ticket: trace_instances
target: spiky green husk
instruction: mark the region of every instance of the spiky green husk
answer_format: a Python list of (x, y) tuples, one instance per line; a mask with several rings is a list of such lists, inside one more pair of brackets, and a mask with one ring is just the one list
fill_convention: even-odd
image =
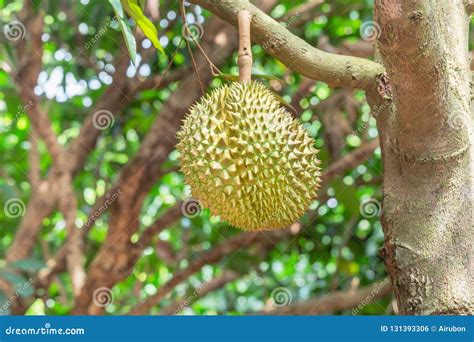
[(235, 82), (220, 87), (198, 101), (190, 110), (178, 135), (179, 142), (177, 148), (180, 153), (181, 169), (185, 176), (186, 183), (190, 185), (194, 196), (198, 198), (203, 206), (210, 208), (212, 213), (245, 230), (259, 230), (283, 228), (296, 221), (308, 208), (315, 197), (319, 181), (319, 162), (316, 156), (317, 151), (313, 146), (313, 141), (303, 127), (283, 108), (273, 94), (262, 84), (255, 82), (243, 84)]

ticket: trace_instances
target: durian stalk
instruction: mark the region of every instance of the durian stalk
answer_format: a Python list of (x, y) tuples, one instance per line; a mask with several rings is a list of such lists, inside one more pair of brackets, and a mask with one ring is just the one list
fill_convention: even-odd
[(242, 83), (247, 83), (251, 81), (251, 72), (253, 60), (252, 61), (251, 42), (250, 32), (251, 20), (251, 13), (247, 10), (240, 10), (238, 13), (239, 42), (238, 60), (239, 70), (239, 81)]

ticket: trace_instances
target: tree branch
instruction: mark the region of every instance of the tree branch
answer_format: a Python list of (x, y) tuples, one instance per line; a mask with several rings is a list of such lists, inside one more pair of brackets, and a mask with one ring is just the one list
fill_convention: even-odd
[(38, 135), (34, 128), (30, 128), (30, 150), (28, 155), (29, 171), (29, 178), (30, 186), (33, 188), (38, 186), (40, 182), (41, 178), (40, 163), (40, 157), (38, 147)]
[(341, 291), (333, 292), (315, 299), (296, 303), (288, 306), (260, 312), (258, 314), (269, 315), (318, 315), (331, 314), (338, 311), (356, 308), (358, 310), (353, 310), (353, 314), (355, 314), (364, 306), (372, 302), (385, 297), (386, 296), (391, 293), (391, 285), (389, 279), (387, 278), (380, 282), (357, 290)]
[(159, 315), (170, 315), (179, 314), (182, 309), (190, 304), (190, 301), (194, 302), (198, 299), (203, 297), (210, 293), (219, 289), (239, 278), (241, 274), (231, 270), (224, 270), (222, 275), (213, 279), (209, 282), (204, 282), (199, 288), (194, 290), (194, 293), (190, 296), (182, 298), (172, 303), (160, 310)]
[(36, 85), (37, 79), (42, 67), (43, 46), (41, 37), (43, 33), (43, 16), (40, 14), (34, 16), (32, 7), (27, 3), (21, 13), (25, 18), (26, 24), (26, 28), (31, 38), (27, 41), (21, 41), (17, 49), (20, 66), (17, 73), (14, 78), (20, 90), (20, 96), (24, 105), (24, 109), (28, 115), (32, 125), (36, 131), (45, 143), (54, 161), (58, 163), (64, 151), (58, 142), (48, 115), (41, 110), (39, 100), (33, 90)]
[(205, 0), (191, 0), (191, 2), (202, 6), (233, 25), (237, 26), (237, 13), (241, 10), (246, 9), (252, 13), (252, 36), (254, 41), (264, 46), (271, 55), (279, 59), (289, 68), (309, 78), (325, 82), (334, 87), (347, 87), (371, 90), (375, 88), (377, 77), (385, 71), (381, 65), (369, 60), (348, 56), (344, 56), (328, 53), (315, 48), (300, 38), (294, 35), (280, 24), (246, 0), (221, 1)]
[(322, 182), (325, 182), (335, 177), (335, 176), (343, 174), (346, 170), (351, 169), (357, 166), (362, 162), (368, 159), (372, 155), (374, 151), (379, 145), (379, 139), (375, 139), (373, 140), (362, 144), (359, 148), (344, 156), (337, 160), (327, 167), (325, 171), (321, 176)]
[(68, 173), (63, 173), (60, 179), (61, 192), (59, 197), (59, 208), (63, 214), (68, 235), (66, 245), (67, 251), (66, 256), (67, 266), (72, 279), (73, 291), (75, 296), (79, 295), (85, 279), (84, 263), (85, 259), (83, 252), (84, 242), (81, 235), (77, 229), (76, 225), (77, 203), (72, 183), (72, 176)]

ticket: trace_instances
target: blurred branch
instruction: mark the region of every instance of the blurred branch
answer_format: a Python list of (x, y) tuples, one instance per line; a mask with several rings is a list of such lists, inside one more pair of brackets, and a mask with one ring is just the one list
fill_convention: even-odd
[(327, 36), (321, 36), (318, 41), (318, 48), (330, 53), (340, 54), (345, 55), (363, 58), (367, 58), (372, 57), (374, 53), (374, 49), (373, 45), (369, 42), (362, 40), (356, 42), (352, 42), (346, 41), (342, 42), (341, 46), (336, 47), (330, 44), (329, 37)]
[(71, 277), (74, 295), (77, 296), (80, 292), (85, 280), (85, 275), (84, 264), (85, 258), (83, 252), (84, 242), (76, 226), (77, 202), (74, 192), (71, 175), (68, 173), (64, 173), (60, 179), (60, 183), (61, 191), (59, 197), (59, 206), (60, 210), (63, 214), (66, 225), (67, 233), (67, 240), (66, 244), (67, 250), (66, 256), (67, 266)]
[(151, 246), (154, 236), (155, 238), (158, 234), (171, 225), (180, 218), (183, 214), (181, 208), (182, 202), (179, 202), (172, 207), (166, 210), (164, 214), (159, 217), (152, 225), (145, 229), (144, 233), (142, 234), (134, 248), (137, 248), (141, 250), (145, 247)]
[(31, 128), (29, 135), (30, 149), (28, 157), (29, 169), (29, 179), (30, 185), (33, 189), (39, 185), (41, 179), (40, 162), (40, 157), (38, 147), (38, 135), (34, 128)]
[(189, 75), (191, 68), (187, 67), (183, 67), (178, 69), (173, 70), (167, 74), (163, 75), (156, 75), (148, 78), (143, 81), (138, 81), (133, 91), (136, 92), (143, 91), (141, 90), (158, 89), (163, 88), (174, 82), (185, 79), (185, 77)]
[(360, 289), (354, 290), (333, 292), (315, 299), (302, 302), (295, 303), (288, 306), (266, 311), (259, 312), (259, 314), (266, 315), (315, 315), (332, 314), (337, 311), (346, 310), (357, 308), (357, 312), (364, 306), (376, 300), (383, 298), (391, 293), (391, 285), (389, 279), (387, 278), (380, 282)]
[(324, 3), (324, 0), (310, 0), (306, 2), (289, 10), (286, 14), (284, 18), (288, 26), (293, 26), (297, 27), (305, 23), (309, 19), (313, 18), (314, 14), (313, 11), (322, 4)]
[(292, 100), (290, 104), (291, 106), (295, 108), (297, 113), (298, 113), (298, 116), (302, 114), (303, 110), (300, 104), (301, 100), (306, 97), (309, 91), (315, 86), (316, 82), (316, 81), (313, 80), (305, 77), (303, 77), (301, 81), (298, 89), (294, 95), (292, 96)]
[(18, 58), (20, 62), (20, 66), (14, 78), (19, 88), (24, 110), (28, 115), (32, 125), (36, 131), (45, 143), (56, 165), (62, 157), (64, 151), (58, 142), (48, 115), (41, 110), (38, 98), (34, 91), (39, 74), (42, 68), (43, 45), (42, 40), (44, 17), (40, 14), (35, 14), (30, 4), (26, 4), (20, 14), (25, 17), (25, 25), (31, 39), (21, 41), (17, 48)]
[(363, 143), (361, 146), (350, 153), (342, 157), (327, 167), (321, 178), (323, 182), (325, 182), (334, 177), (343, 174), (346, 170), (351, 169), (357, 166), (370, 157), (379, 145), (379, 139), (375, 139), (368, 142)]
[(160, 310), (159, 315), (174, 315), (179, 313), (182, 309), (190, 304), (189, 301), (194, 302), (200, 298), (202, 298), (208, 294), (219, 289), (241, 277), (240, 273), (230, 270), (224, 270), (223, 274), (213, 279), (209, 282), (204, 282), (199, 288), (199, 290), (194, 289), (194, 293), (186, 297), (180, 299), (171, 303), (167, 306)]
[(300, 38), (294, 35), (276, 21), (254, 6), (249, 1), (237, 0), (230, 2), (218, 2), (211, 0), (192, 0), (191, 2), (202, 6), (235, 26), (238, 10), (247, 9), (252, 13), (252, 36), (257, 43), (269, 46), (268, 52), (281, 61), (288, 67), (307, 77), (325, 82), (334, 87), (342, 87), (359, 88), (367, 90), (375, 90), (377, 77), (383, 73), (383, 67), (379, 64), (365, 59), (328, 53), (315, 48)]
[(285, 18), (288, 19), (292, 17), (298, 17), (303, 14), (309, 13), (313, 10), (320, 5), (324, 3), (324, 0), (307, 0), (307, 1), (298, 6), (295, 7), (291, 9), (286, 13)]
[(474, 0), (468, 0), (467, 5), (467, 9), (468, 13), (474, 13)]

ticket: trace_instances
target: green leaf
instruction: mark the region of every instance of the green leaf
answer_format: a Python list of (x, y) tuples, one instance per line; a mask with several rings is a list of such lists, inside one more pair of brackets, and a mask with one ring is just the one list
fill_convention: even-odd
[(122, 32), (132, 63), (135, 63), (136, 59), (136, 41), (129, 24), (124, 14), (123, 8), (120, 0), (109, 0), (109, 1), (113, 8), (116, 16), (118, 20), (119, 26)]
[(8, 265), (11, 268), (27, 272), (33, 273), (38, 271), (46, 266), (44, 262), (40, 260), (32, 258), (28, 258), (26, 259), (22, 259), (14, 262)]
[(153, 44), (157, 50), (158, 50), (164, 55), (166, 55), (163, 48), (160, 43), (158, 39), (158, 33), (156, 28), (154, 24), (144, 15), (142, 10), (138, 3), (138, 0), (121, 0), (121, 3), (126, 12), (133, 18), (144, 34)]

